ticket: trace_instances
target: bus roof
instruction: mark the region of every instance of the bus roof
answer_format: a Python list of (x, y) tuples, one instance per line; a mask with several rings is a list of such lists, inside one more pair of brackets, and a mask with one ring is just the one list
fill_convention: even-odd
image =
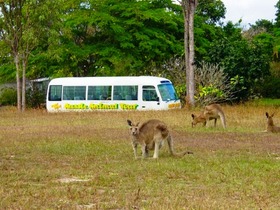
[(50, 85), (104, 85), (113, 85), (115, 84), (120, 85), (118, 84), (125, 85), (143, 85), (141, 84), (149, 85), (153, 85), (163, 83), (170, 83), (172, 82), (168, 79), (162, 77), (148, 76), (113, 76), (109, 77), (68, 77), (58, 78), (52, 79), (49, 84)]

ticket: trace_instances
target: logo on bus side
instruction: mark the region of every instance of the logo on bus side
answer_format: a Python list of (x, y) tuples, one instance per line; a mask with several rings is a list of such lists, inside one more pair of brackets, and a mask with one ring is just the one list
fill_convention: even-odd
[(138, 106), (138, 104), (125, 104), (121, 103), (120, 105), (121, 109), (126, 110), (136, 110)]
[[(89, 105), (83, 104), (85, 103), (76, 104), (72, 104), (66, 103), (63, 107), (67, 110), (73, 109), (82, 110), (89, 110), (87, 109), (94, 110), (118, 110), (119, 108), (123, 110), (136, 110), (139, 105), (137, 104), (125, 104), (123, 103), (119, 104), (117, 103), (113, 104), (109, 104), (97, 103), (99, 104), (90, 103)], [(51, 107), (56, 110), (57, 110), (61, 109), (61, 105), (58, 103), (56, 103), (51, 106)]]
[(61, 105), (57, 103), (53, 104), (52, 103), (51, 107), (56, 110), (60, 109), (61, 107)]
[(181, 104), (179, 103), (171, 103), (173, 104), (169, 104), (168, 107), (170, 109), (176, 108), (180, 108), (181, 106)]
[(114, 110), (118, 109), (118, 104), (105, 104), (101, 103), (97, 104), (90, 103), (89, 108), (89, 109), (94, 110), (100, 110), (98, 109), (103, 110)]

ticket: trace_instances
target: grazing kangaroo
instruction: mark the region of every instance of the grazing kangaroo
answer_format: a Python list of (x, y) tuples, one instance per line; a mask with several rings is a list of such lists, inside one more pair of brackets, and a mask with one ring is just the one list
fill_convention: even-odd
[(127, 120), (127, 122), (130, 127), (130, 132), (132, 139), (132, 143), (135, 159), (137, 159), (137, 147), (139, 143), (141, 145), (142, 153), (142, 158), (144, 158), (148, 157), (148, 154), (149, 150), (154, 150), (154, 153), (153, 158), (158, 158), (159, 156), (159, 149), (163, 146), (164, 142), (164, 140), (167, 140), (169, 148), (169, 150), (172, 156), (176, 156), (180, 157), (185, 155), (186, 154), (192, 154), (191, 152), (187, 152), (187, 151), (179, 154), (174, 152), (173, 144), (173, 140), (168, 129), (166, 124), (163, 122), (159, 120), (155, 119), (152, 119), (147, 121), (140, 125), (138, 124), (140, 123), (135, 124), (133, 123), (129, 120)]
[(221, 106), (218, 104), (210, 104), (212, 105), (205, 106), (204, 110), (201, 114), (197, 116), (193, 114), (191, 115), (193, 119), (192, 123), (192, 127), (193, 127), (198, 123), (203, 123), (203, 126), (205, 126), (208, 121), (213, 120), (214, 120), (214, 125), (216, 128), (217, 119), (220, 118), (221, 120), (222, 125), (225, 130), (226, 126), (226, 121), (224, 113)]
[(266, 112), (267, 122), (267, 127), (266, 132), (271, 132), (276, 133), (280, 132), (280, 127), (274, 125), (273, 119), (272, 119), (274, 115), (274, 113), (271, 115), (270, 116), (268, 112)]

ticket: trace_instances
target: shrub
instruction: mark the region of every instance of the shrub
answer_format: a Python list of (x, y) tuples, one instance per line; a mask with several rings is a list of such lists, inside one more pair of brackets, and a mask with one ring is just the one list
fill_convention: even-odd
[(17, 93), (16, 89), (12, 88), (5, 88), (1, 91), (0, 100), (0, 104), (3, 105), (11, 105), (15, 106), (17, 103)]
[(28, 89), (26, 92), (26, 98), (27, 106), (31, 108), (41, 108), (43, 104), (45, 104), (46, 100), (45, 102), (45, 93), (36, 88), (32, 89)]
[(224, 72), (224, 68), (220, 67), (219, 65), (211, 64), (206, 62), (202, 62), (199, 67), (195, 67), (195, 76), (196, 92), (195, 96), (196, 102), (199, 105), (205, 105), (213, 103), (218, 103), (230, 101), (234, 99), (234, 86), (228, 77), (228, 75)]
[(267, 98), (271, 98), (273, 99), (280, 98), (280, 78), (271, 76), (269, 77), (268, 77), (262, 82), (258, 85), (257, 90), (261, 95), (262, 97)]

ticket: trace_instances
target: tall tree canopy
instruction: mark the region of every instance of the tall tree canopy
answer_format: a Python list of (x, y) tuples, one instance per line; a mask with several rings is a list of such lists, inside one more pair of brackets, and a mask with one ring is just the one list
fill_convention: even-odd
[(182, 41), (183, 41), (182, 30), (183, 21), (179, 6), (172, 3), (172, 0), (158, 1), (136, 1), (124, 0), (120, 1), (102, 0), (93, 0), (86, 3), (75, 1), (67, 4), (68, 9), (63, 13), (64, 25), (64, 30), (69, 33), (61, 35), (61, 42), (54, 51), (54, 57), (61, 59), (57, 65), (57, 74), (60, 74), (60, 64), (63, 63), (64, 73), (75, 76), (100, 75), (114, 75), (149, 74), (147, 67), (153, 65), (159, 65), (175, 54), (182, 54), (183, 50)]

